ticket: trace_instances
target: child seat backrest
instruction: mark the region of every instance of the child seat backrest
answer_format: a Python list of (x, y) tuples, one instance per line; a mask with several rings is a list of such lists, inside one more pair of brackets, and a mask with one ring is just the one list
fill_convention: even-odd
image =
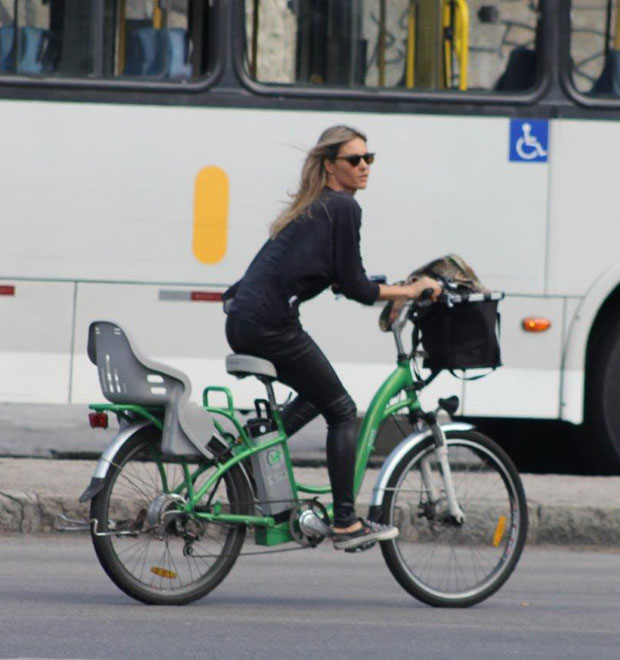
[(185, 374), (175, 369), (158, 363), (142, 356), (128, 336), (117, 324), (107, 321), (97, 321), (90, 324), (87, 350), (89, 358), (97, 367), (101, 389), (105, 397), (113, 403), (164, 407), (164, 428), (162, 434), (162, 451), (173, 455), (202, 454), (211, 458), (211, 453), (206, 446), (215, 434), (213, 422), (209, 413), (195, 404), (189, 402), (191, 387), (189, 380)]
[(187, 385), (179, 378), (152, 367), (147, 367), (144, 358), (138, 356), (124, 331), (117, 325), (110, 322), (97, 322), (90, 325), (89, 334), (88, 353), (91, 360), (97, 367), (101, 389), (108, 400), (116, 404), (131, 403), (142, 405), (162, 406), (171, 403)]

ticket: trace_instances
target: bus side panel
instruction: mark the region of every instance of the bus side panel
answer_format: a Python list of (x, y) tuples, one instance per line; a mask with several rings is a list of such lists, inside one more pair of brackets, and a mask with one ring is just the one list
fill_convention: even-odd
[[(5, 151), (16, 155), (0, 165), (0, 175), (14, 183), (3, 200), (5, 231), (0, 252), (6, 275), (99, 281), (230, 283), (238, 278), (267, 236), (267, 228), (298, 181), (304, 151), (313, 145), (324, 128), (335, 123), (352, 124), (368, 133), (368, 148), (378, 153), (367, 190), (358, 194), (363, 210), (363, 247), (368, 269), (386, 271), (391, 278), (403, 278), (415, 267), (446, 252), (461, 252), (488, 285), (522, 295), (543, 293), (547, 197), (547, 164), (509, 162), (510, 122), (508, 118), (265, 110), (254, 110), (2, 101), (1, 122), (13, 129), (0, 139)], [(197, 174), (207, 166), (218, 166), (230, 181), (229, 234), (223, 259), (205, 266), (192, 253), (194, 186)], [(41, 250), (32, 250), (33, 239)]]
[(69, 403), (70, 393), (71, 342), (75, 284), (34, 281), (20, 281), (2, 280), (0, 284), (0, 355), (0, 401), (18, 403), (38, 402), (55, 403)]
[[(368, 273), (385, 273), (391, 282), (402, 278), (425, 261), (450, 252), (460, 253), (469, 261), (486, 285), (518, 295), (543, 295), (545, 283), (547, 164), (509, 162), (510, 122), (508, 118), (296, 111), (2, 102), (3, 122), (16, 128), (2, 137), (3, 144), (20, 159), (4, 172), (16, 181), (5, 200), (7, 231), (0, 253), (7, 274), (120, 283), (116, 285), (80, 284), (75, 334), (74, 401), (100, 397), (95, 372), (85, 356), (87, 323), (106, 317), (126, 324), (145, 353), (171, 362), (190, 373), (198, 389), (202, 383), (229, 382), (242, 392), (255, 390), (248, 380), (238, 384), (223, 373), (223, 358), (227, 352), (221, 310), (205, 312), (211, 303), (160, 303), (158, 281), (187, 290), (189, 282), (211, 282), (223, 287), (240, 277), (267, 235), (267, 227), (298, 180), (304, 150), (311, 146), (326, 126), (336, 123), (353, 124), (369, 134), (368, 148), (378, 153), (368, 188), (357, 196), (363, 209), (362, 250)], [(220, 263), (204, 265), (192, 253), (194, 183), (197, 172), (210, 164), (221, 168), (231, 182), (227, 250)], [(377, 358), (374, 351), (362, 349), (351, 355), (347, 333), (334, 333), (324, 345), (331, 360), (351, 371), (346, 384), (360, 382), (358, 366), (364, 366), (364, 391), (358, 392), (361, 410), (368, 391), (383, 379), (383, 364), (393, 364), (393, 358)], [(320, 301), (326, 311), (334, 304), (326, 293)], [(373, 318), (363, 334), (378, 333)], [(40, 247), (36, 255), (31, 246), (32, 236)], [(354, 303), (342, 301), (342, 307), (352, 311)]]
[(553, 124), (552, 143), (553, 149), (550, 182), (550, 220), (548, 293), (554, 295), (583, 296), (603, 273), (620, 262), (620, 251), (617, 243), (609, 238), (617, 234), (620, 197), (618, 185), (618, 155), (620, 151), (620, 121), (602, 121), (555, 120)]
[(377, 160), (372, 170), (368, 190), (358, 195), (364, 211), (362, 248), (370, 269), (389, 268), (389, 275), (402, 280), (410, 270), (429, 260), (450, 252), (461, 254), (473, 267), (486, 286), (516, 294), (540, 295), (544, 292), (548, 167), (546, 163), (510, 162), (509, 157), (511, 122), (505, 118), (413, 116), (401, 115), (386, 118), (377, 115), (357, 119), (368, 130), (370, 147), (377, 150)]
[(264, 388), (256, 379), (250, 378), (240, 381), (226, 373), (224, 358), (230, 351), (225, 338), (225, 318), (220, 301), (210, 299), (213, 294), (221, 293), (222, 289), (148, 285), (96, 283), (79, 283), (77, 292), (75, 334), (75, 355), (72, 374), (72, 403), (83, 403), (103, 400), (96, 368), (89, 360), (86, 351), (89, 324), (96, 320), (109, 320), (118, 324), (127, 332), (144, 355), (179, 369), (189, 376), (193, 386), (192, 401), (201, 402), (202, 390), (206, 385), (223, 385), (233, 389), (236, 406), (252, 407), (254, 398), (265, 398)]
[[(565, 301), (561, 298), (523, 297), (509, 297), (500, 304), (501, 320), (501, 342), (503, 367), (485, 378), (465, 383), (465, 395), (464, 414), (472, 416), (494, 416), (548, 418), (559, 418), (559, 411), (563, 326)], [(522, 327), (522, 319), (529, 316), (539, 316), (551, 320), (551, 328), (545, 332), (535, 333), (526, 332)]]
[[(72, 375), (72, 403), (83, 403), (102, 400), (96, 369), (86, 355), (88, 325), (95, 320), (104, 319), (116, 322), (130, 335), (143, 354), (180, 369), (189, 375), (193, 385), (193, 400), (200, 403), (202, 388), (207, 385), (226, 385), (233, 391), (235, 404), (243, 409), (253, 407), (254, 398), (265, 398), (264, 387), (254, 378), (238, 380), (225, 373), (224, 356), (231, 352), (225, 338), (225, 316), (218, 301), (191, 300), (193, 290), (187, 287), (93, 283), (78, 283), (75, 334), (75, 352)], [(327, 294), (307, 303), (304, 309), (304, 326), (331, 360), (336, 371), (355, 401), (360, 413), (366, 410), (379, 385), (395, 367), (395, 348), (392, 333), (382, 333), (378, 327), (378, 319), (382, 306), (366, 307)], [(429, 408), (434, 407), (437, 397), (452, 394), (463, 395), (462, 383), (443, 373), (422, 395), (422, 401)], [(284, 401), (290, 390), (276, 383), (277, 400)], [(200, 289), (199, 293), (218, 293), (217, 288)]]

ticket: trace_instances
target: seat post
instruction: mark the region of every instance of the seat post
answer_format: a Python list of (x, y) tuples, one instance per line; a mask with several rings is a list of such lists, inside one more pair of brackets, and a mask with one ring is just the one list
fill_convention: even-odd
[(277, 410), (277, 405), (275, 395), (271, 379), (258, 377), (259, 379), (264, 385), (267, 391), (268, 399), (270, 406), (272, 410)]

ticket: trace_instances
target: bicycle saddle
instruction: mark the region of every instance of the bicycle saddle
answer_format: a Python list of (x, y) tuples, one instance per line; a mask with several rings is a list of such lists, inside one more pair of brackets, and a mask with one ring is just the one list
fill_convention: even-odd
[(249, 355), (239, 354), (231, 354), (226, 357), (226, 369), (228, 373), (239, 378), (243, 378), (249, 376), (255, 376), (261, 379), (265, 379), (272, 381), (277, 379), (277, 372), (273, 363), (265, 359)]

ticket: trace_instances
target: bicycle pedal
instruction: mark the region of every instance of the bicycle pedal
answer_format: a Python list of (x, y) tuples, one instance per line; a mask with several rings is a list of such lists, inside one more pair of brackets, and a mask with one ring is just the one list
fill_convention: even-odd
[(376, 541), (370, 541), (356, 547), (343, 550), (346, 553), (358, 553), (366, 551), (370, 549), (376, 545)]

